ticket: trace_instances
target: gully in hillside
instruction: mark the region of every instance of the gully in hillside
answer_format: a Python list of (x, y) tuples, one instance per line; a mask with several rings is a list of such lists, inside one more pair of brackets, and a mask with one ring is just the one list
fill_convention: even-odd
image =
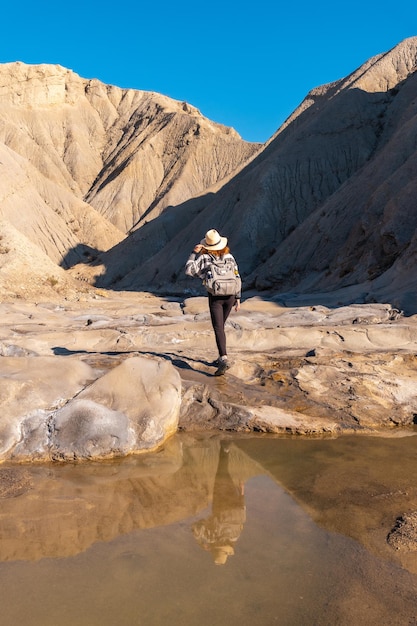
[(216, 376), (224, 374), (230, 366), (227, 355), (226, 345), (225, 324), (233, 306), (237, 312), (240, 308), (241, 288), (241, 282), (237, 264), (227, 245), (228, 239), (220, 235), (217, 230), (211, 229), (206, 233), (205, 237), (200, 243), (196, 244), (186, 264), (185, 273), (190, 276), (194, 276), (202, 279), (208, 293), (210, 314), (218, 351), (220, 356), (214, 363), (218, 368), (215, 373)]

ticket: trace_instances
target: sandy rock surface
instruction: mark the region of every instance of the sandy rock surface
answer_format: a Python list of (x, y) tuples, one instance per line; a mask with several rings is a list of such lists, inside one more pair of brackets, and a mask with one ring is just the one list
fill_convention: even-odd
[(145, 294), (99, 292), (78, 301), (3, 302), (0, 306), (1, 333), (0, 340), (0, 391), (3, 409), (0, 425), (0, 455), (2, 459), (30, 460), (87, 458), (117, 456), (156, 448), (177, 429), (310, 434), (338, 434), (355, 431), (369, 432), (414, 425), (417, 412), (417, 320), (383, 304), (340, 307), (313, 306), (287, 307), (254, 294), (243, 302), (240, 312), (233, 312), (227, 324), (228, 350), (232, 365), (224, 377), (214, 377), (213, 361), (217, 356), (205, 298), (167, 299)]

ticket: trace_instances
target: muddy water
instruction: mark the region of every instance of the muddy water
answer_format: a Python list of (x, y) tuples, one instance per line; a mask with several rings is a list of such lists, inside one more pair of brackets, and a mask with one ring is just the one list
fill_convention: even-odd
[(61, 626), (210, 625), (397, 625), (417, 624), (417, 552), (395, 550), (386, 542), (398, 516), (417, 510), (417, 438), (410, 430), (399, 437), (344, 437), (336, 439), (316, 439), (260, 437), (175, 436), (160, 453), (103, 464), (0, 468), (0, 625)]

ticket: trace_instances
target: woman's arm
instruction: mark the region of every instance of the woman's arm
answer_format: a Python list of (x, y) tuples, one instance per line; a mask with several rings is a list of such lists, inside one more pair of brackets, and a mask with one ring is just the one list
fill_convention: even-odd
[(189, 258), (186, 263), (185, 268), (185, 274), (194, 277), (204, 278), (207, 267), (208, 262), (210, 262), (210, 257), (206, 254), (202, 254), (197, 256), (203, 247), (201, 244), (197, 244), (194, 248), (194, 251), (190, 254)]

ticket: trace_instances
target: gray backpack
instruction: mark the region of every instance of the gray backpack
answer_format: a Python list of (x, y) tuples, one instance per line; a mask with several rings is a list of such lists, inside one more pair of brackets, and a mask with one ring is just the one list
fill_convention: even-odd
[(241, 279), (238, 273), (235, 261), (231, 256), (222, 259), (214, 257), (210, 255), (211, 261), (210, 265), (208, 267), (204, 282), (205, 287), (210, 294), (218, 296), (223, 296), (236, 295), (240, 294), (241, 288)]

